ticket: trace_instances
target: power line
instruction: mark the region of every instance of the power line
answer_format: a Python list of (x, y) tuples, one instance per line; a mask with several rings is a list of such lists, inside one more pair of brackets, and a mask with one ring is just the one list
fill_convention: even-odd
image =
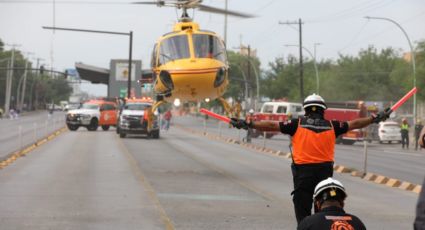
[(307, 20), (310, 23), (316, 23), (330, 21), (334, 21), (338, 19), (340, 20), (344, 20), (360, 15), (362, 15), (367, 12), (374, 10), (378, 8), (382, 8), (396, 1), (397, 0), (390, 0), (392, 1), (384, 0), (379, 0), (376, 2), (370, 1), (364, 1), (354, 6), (333, 14), (325, 16), (321, 18), (320, 17), (318, 18)]
[[(127, 5), (133, 3), (131, 2), (109, 1), (68, 1), (64, 0), (66, 1), (55, 1), (56, 4), (78, 4), (97, 5)], [(52, 4), (52, 1), (42, 0), (1, 0), (0, 3), (13, 4)]]

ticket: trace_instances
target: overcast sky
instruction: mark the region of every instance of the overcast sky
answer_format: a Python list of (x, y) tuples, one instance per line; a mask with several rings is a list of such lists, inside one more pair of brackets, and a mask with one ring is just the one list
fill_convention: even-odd
[[(409, 52), (408, 42), (401, 30), (395, 24), (381, 20), (367, 20), (363, 16), (387, 17), (399, 23), (407, 33), (412, 43), (425, 39), (425, 0), (419, 0), (261, 0), (228, 0), (229, 9), (257, 15), (255, 18), (247, 19), (229, 17), (227, 41), (229, 50), (237, 47), (242, 43), (255, 49), (264, 69), (277, 57), (292, 55), (298, 56), (297, 47), (285, 47), (284, 44), (298, 44), (299, 34), (297, 25), (280, 25), (279, 22), (303, 20), (303, 46), (314, 52), (314, 43), (320, 43), (316, 48), (317, 59), (337, 59), (338, 53), (355, 55), (370, 45), (380, 48), (391, 46), (404, 52)], [(53, 56), (53, 67), (58, 70), (74, 67), (74, 62), (81, 62), (109, 69), (109, 59), (128, 58), (128, 37), (123, 36), (94, 34), (60, 31), (55, 32), (44, 30), (40, 27), (53, 25), (53, 5), (41, 3), (37, 0), (31, 1), (37, 3), (5, 3), (5, 0), (0, 0), (0, 37), (6, 44), (20, 44), (19, 50), (34, 53), (33, 57), (43, 58), (46, 64), (51, 65)], [(61, 0), (57, 0), (55, 26), (62, 27), (101, 30), (121, 32), (134, 31), (133, 59), (142, 59), (144, 68), (148, 68), (151, 51), (154, 43), (159, 36), (170, 31), (178, 16), (174, 8), (160, 8), (148, 5), (114, 4), (59, 4)], [(212, 30), (222, 36), (224, 31), (224, 16), (196, 11), (194, 17), (203, 29)], [(202, 4), (224, 8), (224, 0), (204, 0)], [(106, 89), (102, 90), (94, 94), (106, 94)], [(103, 2), (98, 0), (91, 0), (91, 2)], [(115, 0), (115, 2), (131, 2)]]

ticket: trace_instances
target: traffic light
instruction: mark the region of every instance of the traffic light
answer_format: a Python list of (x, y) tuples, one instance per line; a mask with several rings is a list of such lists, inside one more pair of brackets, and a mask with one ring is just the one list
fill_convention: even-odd
[(45, 69), (44, 65), (41, 65), (39, 70), (41, 75), (42, 74), (43, 74), (45, 70)]

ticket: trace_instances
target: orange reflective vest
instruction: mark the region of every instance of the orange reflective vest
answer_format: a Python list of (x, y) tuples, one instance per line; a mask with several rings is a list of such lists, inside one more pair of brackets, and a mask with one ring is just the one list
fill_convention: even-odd
[(335, 134), (332, 122), (330, 122), (331, 125), (328, 130), (323, 131), (319, 132), (315, 132), (305, 127), (301, 126), (301, 119), (299, 119), (298, 126), (296, 131), (292, 138), (293, 152), (293, 160), (295, 164), (309, 164), (314, 163), (333, 162), (334, 160)]

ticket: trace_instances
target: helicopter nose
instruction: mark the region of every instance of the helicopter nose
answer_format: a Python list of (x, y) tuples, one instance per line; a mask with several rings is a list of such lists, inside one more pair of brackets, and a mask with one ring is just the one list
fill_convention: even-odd
[(169, 90), (173, 90), (174, 89), (174, 85), (170, 74), (168, 71), (162, 70), (159, 75), (159, 77), (164, 86)]
[(214, 87), (216, 88), (220, 86), (225, 80), (226, 74), (226, 70), (223, 68), (221, 68), (217, 70), (216, 77), (214, 81)]

